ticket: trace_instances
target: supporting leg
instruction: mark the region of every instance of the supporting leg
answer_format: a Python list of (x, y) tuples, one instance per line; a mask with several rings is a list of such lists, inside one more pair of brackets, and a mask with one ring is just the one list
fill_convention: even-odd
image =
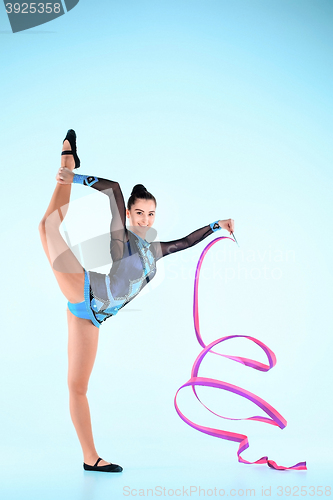
[[(94, 444), (89, 406), (86, 394), (89, 380), (93, 367), (97, 351), (99, 333), (99, 329), (92, 324), (90, 320), (75, 317), (67, 308), (68, 326), (68, 382), (70, 401), (70, 409), (71, 417), (79, 439), (83, 452), (84, 462), (89, 465), (94, 465), (99, 456), (97, 452)], [(102, 459), (98, 465), (100, 466), (110, 464)]]

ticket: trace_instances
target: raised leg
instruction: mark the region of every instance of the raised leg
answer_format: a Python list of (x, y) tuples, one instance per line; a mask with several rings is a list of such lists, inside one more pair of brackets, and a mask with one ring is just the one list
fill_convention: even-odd
[[(70, 302), (76, 303), (84, 301), (84, 269), (64, 240), (59, 231), (60, 226), (67, 212), (70, 200), (71, 184), (61, 184), (57, 183), (49, 205), (39, 225), (39, 231), (43, 247), (52, 269), (62, 292)], [(61, 157), (61, 165), (73, 170), (75, 165), (73, 155), (65, 155)], [(70, 150), (71, 147), (68, 141), (64, 141), (63, 150)]]
[[(89, 320), (75, 317), (67, 308), (68, 328), (68, 382), (70, 402), (70, 409), (71, 417), (77, 433), (83, 452), (84, 462), (89, 465), (94, 465), (99, 456), (94, 445), (89, 406), (86, 394), (87, 392), (89, 379), (93, 368), (97, 350), (99, 334), (99, 329)], [(103, 460), (99, 462), (98, 466), (106, 465), (110, 463)]]

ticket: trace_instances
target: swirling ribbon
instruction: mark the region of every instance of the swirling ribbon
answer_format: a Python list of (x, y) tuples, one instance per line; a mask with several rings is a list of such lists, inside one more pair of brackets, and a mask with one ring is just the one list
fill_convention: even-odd
[[(277, 470), (285, 470), (289, 469), (300, 470), (307, 470), (306, 462), (300, 462), (290, 467), (280, 466), (274, 461), (265, 456), (254, 462), (250, 462), (242, 458), (241, 453), (249, 447), (248, 439), (246, 435), (236, 433), (199, 425), (188, 419), (180, 410), (177, 403), (177, 396), (180, 390), (186, 387), (190, 386), (199, 402), (208, 410), (212, 413), (222, 418), (232, 420), (252, 420), (266, 423), (280, 427), (282, 429), (287, 425), (287, 421), (274, 408), (261, 398), (250, 392), (235, 385), (220, 380), (202, 377), (198, 377), (198, 373), (200, 365), (207, 353), (210, 352), (226, 358), (231, 359), (244, 365), (260, 371), (266, 372), (275, 366), (276, 360), (275, 354), (264, 343), (253, 337), (242, 335), (231, 335), (220, 338), (212, 342), (206, 346), (201, 337), (199, 324), (198, 293), (200, 271), (204, 258), (208, 251), (214, 244), (223, 239), (227, 239), (234, 240), (228, 237), (218, 237), (209, 243), (204, 249), (199, 259), (196, 270), (194, 286), (194, 301), (193, 305), (194, 325), (197, 339), (203, 349), (196, 359), (193, 365), (190, 379), (177, 390), (174, 400), (175, 409), (182, 420), (190, 426), (203, 433), (223, 439), (234, 441), (239, 443), (239, 447), (237, 453), (239, 462), (246, 464), (262, 464), (266, 463), (270, 467)], [(222, 416), (209, 409), (199, 398), (195, 388), (197, 386), (213, 387), (232, 392), (240, 396), (247, 398), (263, 410), (270, 417), (260, 416), (254, 416), (247, 418), (236, 419)], [(238, 337), (242, 337), (250, 340), (258, 345), (266, 354), (268, 361), (268, 365), (259, 362), (252, 359), (241, 357), (221, 354), (211, 350), (214, 346), (230, 339)]]

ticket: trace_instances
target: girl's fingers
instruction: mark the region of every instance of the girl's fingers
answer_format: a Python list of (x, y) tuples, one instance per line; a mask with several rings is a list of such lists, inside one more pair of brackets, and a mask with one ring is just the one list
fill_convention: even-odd
[(64, 180), (63, 177), (62, 177), (58, 174), (57, 173), (56, 180), (57, 182), (61, 184), (64, 184)]
[(222, 223), (220, 227), (227, 230), (231, 235), (234, 231), (234, 221), (233, 219), (230, 219), (222, 221)]

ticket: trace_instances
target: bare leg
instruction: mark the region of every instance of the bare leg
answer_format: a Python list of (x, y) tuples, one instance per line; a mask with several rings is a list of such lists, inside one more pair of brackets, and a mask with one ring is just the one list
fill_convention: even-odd
[[(84, 462), (90, 465), (94, 465), (98, 458), (93, 439), (89, 407), (86, 395), (89, 380), (93, 367), (97, 350), (99, 330), (90, 320), (76, 317), (67, 308), (68, 330), (68, 381), (71, 417), (83, 450)], [(80, 263), (65, 242), (60, 233), (59, 228), (67, 212), (70, 199), (71, 184), (63, 184), (57, 183), (49, 205), (39, 226), (40, 236), (45, 252), (62, 292), (70, 302), (82, 302), (84, 298), (84, 270)], [(75, 164), (72, 155), (61, 156), (61, 165), (73, 171)], [(69, 142), (65, 141), (63, 145), (63, 150), (71, 150)], [(98, 466), (106, 465), (109, 463), (101, 459)]]
[[(84, 269), (64, 240), (60, 233), (59, 228), (67, 212), (70, 199), (71, 188), (71, 184), (61, 184), (57, 183), (49, 205), (39, 226), (40, 235), (43, 247), (62, 292), (70, 302), (76, 303), (84, 301)], [(75, 165), (73, 155), (61, 156), (61, 165), (73, 170)], [(69, 142), (65, 141), (63, 145), (63, 150), (71, 150)]]
[[(86, 395), (90, 376), (92, 371), (97, 351), (99, 333), (99, 329), (89, 320), (75, 317), (67, 308), (68, 328), (68, 382), (70, 401), (70, 409), (71, 417), (77, 433), (83, 452), (84, 462), (89, 465), (94, 465), (99, 457), (94, 444), (88, 400)], [(97, 466), (107, 465), (109, 462), (101, 460)]]

